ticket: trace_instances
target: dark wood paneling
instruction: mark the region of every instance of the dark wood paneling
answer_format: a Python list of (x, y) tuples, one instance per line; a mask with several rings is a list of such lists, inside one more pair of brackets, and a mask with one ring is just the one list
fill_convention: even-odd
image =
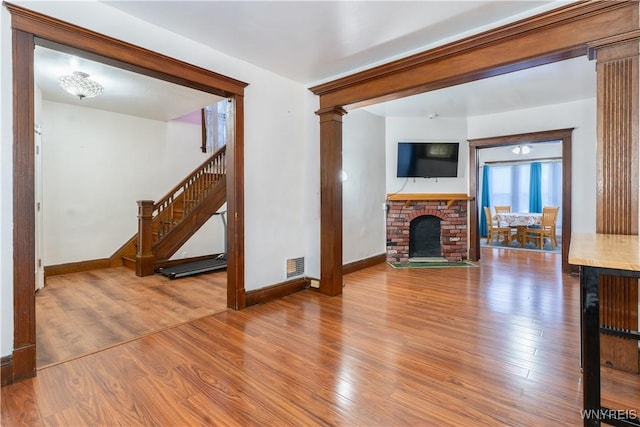
[[(639, 103), (639, 64), (638, 51), (640, 32), (637, 31), (593, 43), (591, 55), (597, 57), (598, 99), (598, 110), (597, 133), (598, 137), (597, 158), (597, 201), (596, 232), (608, 234), (638, 235), (638, 202), (640, 162), (638, 157)], [(638, 330), (638, 281), (632, 278), (612, 277), (602, 277), (600, 281), (600, 314), (601, 324), (617, 328)], [(635, 373), (640, 373), (640, 359), (636, 341), (602, 334), (601, 339), (601, 363), (623, 370)]]
[(381, 254), (377, 255), (364, 259), (345, 264), (343, 265), (342, 269), (343, 275), (349, 274), (372, 266), (382, 263), (386, 262), (386, 252)]
[(310, 280), (304, 277), (299, 278), (254, 290), (246, 291), (246, 307), (261, 304), (305, 289), (310, 285)]
[[(571, 222), (572, 208), (571, 196), (572, 174), (572, 128), (553, 130), (522, 134), (482, 138), (469, 140), (469, 166), (476, 168), (469, 173), (469, 181), (470, 194), (477, 196), (478, 186), (478, 168), (477, 149), (528, 143), (534, 144), (542, 142), (561, 141), (563, 154), (562, 161), (563, 174), (562, 191), (563, 208), (562, 225), (562, 264), (564, 273), (571, 273), (571, 267), (568, 262), (568, 256), (572, 226)], [(472, 209), (469, 226), (470, 234), (470, 260), (478, 260), (472, 256), (480, 253), (480, 238), (478, 230), (479, 225), (478, 216), (478, 200), (471, 202), (470, 209)]]

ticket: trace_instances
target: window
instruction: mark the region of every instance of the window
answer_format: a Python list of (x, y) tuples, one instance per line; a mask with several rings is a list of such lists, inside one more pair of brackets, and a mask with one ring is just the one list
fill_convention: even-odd
[[(529, 200), (530, 196), (531, 162), (514, 164), (485, 166), (489, 168), (489, 191), (491, 206), (502, 205), (511, 206), (512, 212), (530, 212)], [(542, 206), (560, 206), (557, 225), (561, 226), (562, 210), (562, 165), (561, 161), (541, 162), (541, 194)]]
[(206, 153), (214, 153), (225, 145), (226, 145), (227, 123), (227, 106), (228, 102), (226, 99), (218, 102), (218, 103), (204, 107), (204, 116), (206, 132)]

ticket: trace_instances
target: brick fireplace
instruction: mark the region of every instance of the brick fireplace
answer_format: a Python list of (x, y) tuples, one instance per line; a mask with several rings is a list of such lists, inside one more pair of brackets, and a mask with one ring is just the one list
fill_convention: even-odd
[[(420, 239), (437, 239), (425, 245), (429, 248), (429, 256), (442, 257), (449, 261), (460, 261), (468, 258), (468, 246), (467, 207), (469, 198), (465, 195), (437, 194), (396, 194), (388, 198), (389, 207), (386, 221), (387, 237), (387, 262), (407, 262), (410, 256), (411, 249), (420, 256), (420, 250), (415, 252), (417, 244)], [(424, 228), (423, 223), (426, 223), (429, 231), (423, 232), (411, 239), (410, 233)], [(439, 235), (433, 233), (439, 222)], [(440, 249), (439, 254), (434, 253), (434, 247), (436, 252)]]

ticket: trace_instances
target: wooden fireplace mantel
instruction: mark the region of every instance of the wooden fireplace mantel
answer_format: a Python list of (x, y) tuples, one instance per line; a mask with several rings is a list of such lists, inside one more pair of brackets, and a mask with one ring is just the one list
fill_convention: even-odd
[(400, 201), (405, 201), (405, 205), (408, 206), (411, 201), (430, 200), (446, 200), (448, 209), (455, 201), (462, 200), (473, 200), (476, 198), (463, 193), (400, 193), (396, 194), (387, 194), (387, 200)]

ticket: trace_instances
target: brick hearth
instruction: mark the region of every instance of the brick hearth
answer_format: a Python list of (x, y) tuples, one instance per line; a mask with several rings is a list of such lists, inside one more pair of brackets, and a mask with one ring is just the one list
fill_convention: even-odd
[(431, 215), (441, 219), (441, 240), (442, 256), (449, 261), (459, 261), (467, 259), (468, 255), (467, 226), (467, 200), (398, 200), (403, 195), (399, 194), (393, 198), (397, 200), (389, 200), (389, 208), (387, 218), (387, 262), (406, 262), (409, 258), (409, 234), (410, 224), (412, 220), (424, 215)]

